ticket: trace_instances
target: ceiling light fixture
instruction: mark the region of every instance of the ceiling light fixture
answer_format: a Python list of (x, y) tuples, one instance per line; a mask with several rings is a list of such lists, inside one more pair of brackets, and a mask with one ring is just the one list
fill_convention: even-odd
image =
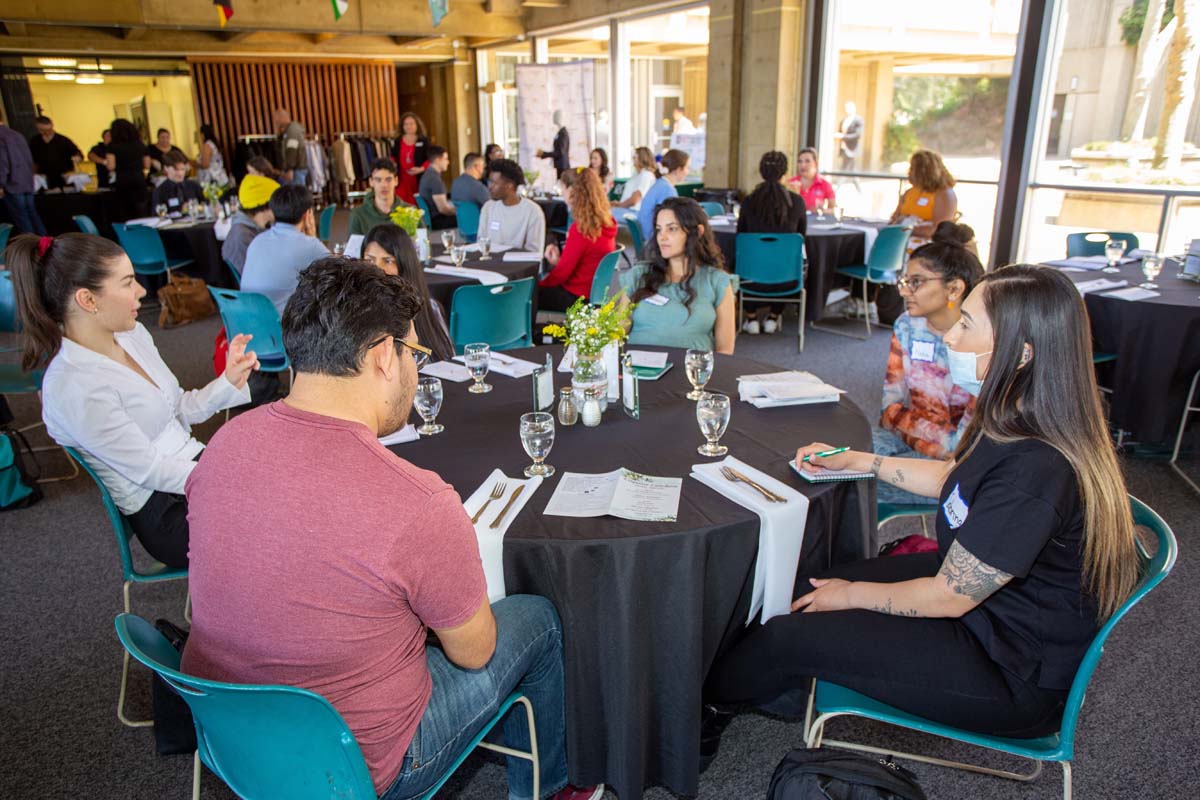
[(75, 78), (75, 82), (79, 84), (96, 85), (105, 83), (104, 78), (98, 75), (80, 75)]
[(75, 80), (75, 76), (73, 72), (59, 71), (48, 71), (42, 76), (49, 81), (71, 81)]
[(45, 67), (75, 67), (78, 61), (73, 58), (38, 58), (39, 65)]
[(110, 71), (114, 68), (112, 64), (95, 62), (85, 62), (79, 64), (77, 68), (80, 70), (93, 71)]

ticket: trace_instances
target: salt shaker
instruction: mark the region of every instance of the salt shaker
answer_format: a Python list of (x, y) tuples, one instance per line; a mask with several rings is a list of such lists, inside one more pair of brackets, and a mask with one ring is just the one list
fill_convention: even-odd
[(574, 425), (579, 420), (579, 410), (576, 406), (573, 396), (573, 391), (571, 386), (565, 386), (560, 389), (560, 397), (557, 409), (557, 417), (559, 424), (565, 427)]
[(581, 418), (584, 425), (590, 427), (598, 426), (602, 417), (602, 412), (599, 400), (599, 390), (593, 387), (588, 389), (581, 413)]

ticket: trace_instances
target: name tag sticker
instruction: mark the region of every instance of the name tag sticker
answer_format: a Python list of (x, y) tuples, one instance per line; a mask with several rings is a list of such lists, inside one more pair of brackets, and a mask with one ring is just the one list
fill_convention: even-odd
[(947, 523), (951, 529), (956, 529), (962, 526), (966, 520), (969, 512), (969, 507), (963, 500), (960, 493), (960, 486), (956, 484), (947, 500), (943, 505), (943, 509)]
[(498, 221), (491, 221), (489, 225), (489, 230), (494, 231), (499, 231), (502, 224)]
[(168, 198), (168, 206), (174, 207), (180, 205), (180, 198)]
[(656, 294), (646, 298), (642, 301), (652, 305), (659, 306), (663, 306), (669, 303), (669, 298), (660, 294)]
[(929, 198), (925, 197), (920, 197), (917, 201), (917, 206), (925, 206), (929, 204)]
[(931, 362), (935, 361), (935, 346), (933, 342), (923, 341), (913, 341), (911, 351), (911, 357), (912, 361)]

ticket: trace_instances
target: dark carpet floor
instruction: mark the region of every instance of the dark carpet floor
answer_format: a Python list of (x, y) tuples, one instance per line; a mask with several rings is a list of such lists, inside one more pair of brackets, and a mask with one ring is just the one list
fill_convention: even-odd
[[(32, 508), (0, 515), (0, 798), (187, 798), (191, 789), (191, 757), (157, 757), (151, 730), (122, 727), (115, 715), (121, 651), (111, 624), (122, 603), (119, 562), (95, 486), (84, 477), (45, 486), (46, 500)], [(1181, 556), (1174, 574), (1116, 629), (1091, 686), (1079, 729), (1075, 768), (1075, 797), (1090, 800), (1138, 798), (1191, 798), (1200, 793), (1194, 757), (1200, 747), (1197, 726), (1200, 685), (1190, 674), (1200, 653), (1200, 568), (1191, 553), (1200, 533), (1198, 498), (1160, 462), (1125, 460), (1129, 489), (1161, 513), (1179, 537)], [(882, 330), (866, 343), (812, 331), (805, 354), (796, 353), (794, 335), (740, 337), (739, 353), (787, 367), (810, 369), (841, 387), (872, 417), (878, 404), (888, 339)], [(745, 712), (727, 729), (718, 758), (700, 782), (702, 798), (763, 798), (773, 768), (787, 751), (801, 744), (801, 725)], [(1061, 773), (1055, 765), (1030, 785), (910, 763), (930, 798), (1061, 798)], [(197, 386), (211, 378), (211, 347), (217, 319), (164, 332), (145, 318), (165, 358), (185, 386)], [(830, 725), (829, 735), (936, 755), (1020, 767), (1010, 759), (874, 724), (844, 720)], [(472, 756), (442, 795), (448, 798), (505, 798), (503, 765), (486, 757)], [(134, 611), (152, 620), (161, 615), (182, 623), (184, 587), (178, 584), (135, 588)], [(131, 714), (149, 715), (149, 679), (137, 668), (132, 675)], [(38, 419), (36, 397), (11, 398), (21, 423)], [(203, 798), (229, 798), (233, 794), (210, 774), (204, 775)], [(58, 454), (46, 454), (41, 463), (48, 474), (67, 467)], [(206, 440), (218, 425), (215, 420), (197, 428), (197, 436)], [(914, 522), (901, 520), (886, 538), (904, 534)], [(663, 789), (650, 789), (646, 798), (662, 800), (673, 796)], [(43, 430), (33, 432), (38, 443), (45, 443)], [(0, 336), (0, 347), (14, 341)]]

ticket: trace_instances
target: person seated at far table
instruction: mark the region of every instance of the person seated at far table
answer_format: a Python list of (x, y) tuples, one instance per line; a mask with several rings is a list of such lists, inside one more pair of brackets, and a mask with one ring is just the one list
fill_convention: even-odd
[(189, 201), (204, 202), (203, 188), (197, 182), (186, 177), (190, 167), (190, 162), (182, 153), (170, 152), (161, 158), (166, 178), (153, 191), (152, 204), (156, 209), (161, 205), (165, 205), (169, 216), (176, 217), (182, 215)]
[(539, 283), (538, 304), (540, 309), (564, 311), (581, 297), (589, 297), (595, 272), (602, 258), (615, 250), (617, 229), (603, 184), (596, 171), (589, 168), (565, 171), (561, 180), (564, 187), (564, 198), (571, 210), (573, 218), (561, 252), (556, 244), (547, 245), (545, 259), (552, 269)]
[(317, 237), (317, 229), (311, 193), (304, 186), (289, 184), (277, 188), (270, 197), (269, 207), (276, 221), (271, 228), (255, 237), (247, 250), (242, 281), (242, 291), (261, 293), (269, 298), (281, 314), (286, 303), (296, 286), (299, 274), (316, 260), (328, 256), (329, 252)]
[(520, 195), (517, 190), (525, 183), (523, 169), (515, 162), (508, 159), (499, 159), (488, 165), (490, 201), (484, 205), (481, 211), (478, 235), (488, 237), (492, 245), (515, 249), (519, 251), (541, 253), (545, 245), (546, 222), (544, 213), (537, 203)]
[[(787, 156), (779, 151), (769, 151), (760, 158), (759, 172), (763, 180), (743, 201), (737, 224), (737, 233), (806, 233), (806, 202), (803, 197), (787, 190), (782, 182), (788, 171)], [(744, 306), (745, 317), (742, 330), (747, 334), (756, 335), (761, 332), (770, 334), (779, 330), (783, 304), (767, 301), (745, 301)], [(786, 291), (792, 284), (751, 284), (757, 291)]]
[[(528, 697), (534, 710), (541, 790), (562, 797), (598, 800), (604, 789), (567, 787), (562, 627), (553, 605), (543, 597), (513, 594), (491, 605), (475, 533), (457, 492), (439, 476), (403, 460), (378, 441), (407, 424), (425, 354), (412, 324), (422, 306), (410, 283), (362, 261), (331, 256), (305, 269), (283, 315), (283, 340), (296, 374), (288, 399), (240, 415), (218, 430), (186, 485), (192, 528), (192, 567), (188, 578), (196, 608), (181, 671), (201, 678), (255, 684), (287, 684), (320, 693), (338, 710), (354, 735), (380, 800), (421, 797), (455, 763), (464, 748), (514, 689)], [(532, 763), (508, 757), (509, 797), (532, 797)], [(524, 712), (506, 715), (503, 739), (514, 748), (529, 747), (531, 736)]]
[(450, 188), (450, 197), (452, 202), (473, 202), (481, 208), (491, 199), (484, 179), (486, 166), (484, 157), (476, 152), (470, 152), (463, 159), (463, 172), (455, 178)]
[(675, 186), (685, 180), (688, 174), (690, 156), (682, 150), (672, 149), (662, 156), (662, 169), (663, 173), (647, 191), (643, 197), (638, 214), (638, 222), (646, 242), (653, 240), (655, 233), (655, 214), (658, 205), (666, 199), (679, 196)]
[(423, 267), (417, 257), (413, 242), (405, 230), (392, 223), (385, 223), (370, 229), (363, 242), (362, 258), (390, 275), (398, 275), (409, 282), (423, 302), (422, 308), (413, 321), (419, 340), (433, 352), (434, 360), (447, 361), (453, 359), (455, 352), (449, 336), (447, 314), (441, 304), (430, 295)]
[(723, 255), (714, 240), (703, 208), (692, 198), (671, 197), (659, 204), (654, 218), (655, 234), (646, 244), (645, 261), (620, 274), (621, 304), (635, 303), (628, 343), (710, 350), (733, 355), (736, 336), (736, 306), (729, 273), (725, 271)]
[(398, 182), (398, 172), (395, 164), (390, 158), (382, 157), (372, 162), (369, 183), (373, 194), (351, 212), (349, 223), (349, 235), (364, 235), (377, 225), (391, 222), (390, 214), (397, 208), (409, 205), (395, 195)]
[(907, 179), (911, 186), (902, 196), (890, 220), (890, 224), (915, 223), (910, 244), (910, 250), (930, 239), (940, 223), (946, 221), (954, 221), (958, 215), (957, 198), (954, 188), (956, 181), (945, 165), (939, 154), (928, 150), (918, 150), (911, 155)]
[(247, 174), (262, 176), (278, 181), (279, 173), (267, 158), (260, 155), (251, 157), (247, 162)]
[(788, 188), (803, 197), (807, 210), (823, 210), (833, 208), (836, 204), (836, 194), (833, 186), (818, 173), (818, 155), (815, 148), (807, 147), (800, 150), (797, 159), (797, 174), (788, 180)]
[(238, 191), (239, 210), (231, 217), (229, 231), (222, 245), (221, 251), (222, 257), (230, 263), (240, 276), (244, 271), (247, 251), (253, 239), (268, 228), (275, 220), (269, 204), (272, 194), (279, 188), (279, 184), (270, 178), (249, 174), (243, 180)]
[(431, 227), (436, 230), (447, 229), (456, 227), (457, 221), (454, 205), (448, 198), (448, 193), (441, 175), (449, 168), (449, 155), (445, 148), (436, 145), (432, 145), (427, 148), (429, 162), (427, 168), (421, 175), (418, 186), (418, 194), (425, 202), (431, 215)]
[(620, 201), (613, 204), (617, 208), (629, 209), (635, 212), (639, 211), (644, 196), (658, 179), (658, 167), (653, 154), (648, 147), (637, 147), (634, 154), (634, 167), (637, 173), (623, 184)]
[[(935, 232), (933, 241), (916, 249), (909, 259), (898, 287), (907, 309), (894, 324), (883, 390), (879, 427), (873, 431), (873, 450), (877, 455), (946, 460), (952, 457), (970, 421), (975, 402), (971, 393), (953, 382), (945, 336), (961, 318), (962, 301), (983, 277), (983, 268), (977, 257), (964, 246), (975, 237), (971, 227), (943, 221)], [(878, 501), (907, 504), (934, 503), (937, 499), (921, 496), (884, 482), (877, 486)]]

